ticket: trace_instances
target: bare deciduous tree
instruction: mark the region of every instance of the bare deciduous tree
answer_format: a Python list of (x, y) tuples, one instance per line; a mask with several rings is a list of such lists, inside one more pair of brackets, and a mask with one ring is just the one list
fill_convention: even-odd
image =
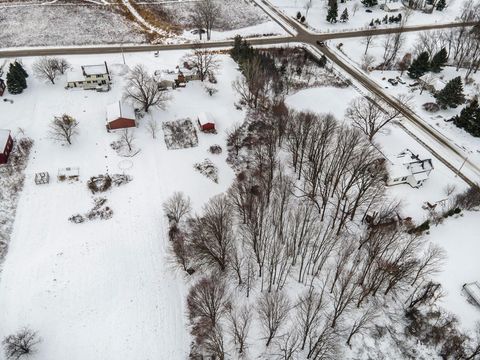
[(59, 73), (63, 75), (67, 69), (68, 69), (71, 67), (68, 61), (64, 58), (58, 58), (56, 57), (51, 59), (54, 61), (54, 65), (58, 71)]
[(203, 210), (203, 216), (192, 219), (191, 232), (190, 236), (195, 258), (199, 266), (205, 266), (208, 268), (217, 267), (222, 272), (226, 270), (230, 255), (233, 238), (232, 225), (232, 214), (233, 210), (226, 196), (220, 195), (211, 199), (205, 206)]
[(18, 360), (22, 358), (25, 358), (34, 353), (36, 345), (40, 342), (40, 340), (36, 332), (31, 330), (27, 328), (24, 328), (19, 331), (4, 338), (2, 342), (4, 349), (5, 355), (7, 359), (11, 359)]
[(288, 299), (284, 293), (280, 291), (271, 293), (265, 292), (260, 296), (258, 304), (258, 313), (262, 325), (266, 333), (266, 346), (268, 347), (280, 328), (285, 322), (288, 316), (290, 308), (290, 304)]
[(197, 44), (193, 46), (192, 53), (188, 54), (185, 59), (189, 64), (192, 68), (196, 70), (199, 77), (202, 82), (209, 76), (213, 75), (217, 71), (219, 66), (219, 62), (215, 54), (210, 49), (202, 48)]
[(190, 318), (192, 321), (198, 318), (203, 319), (208, 321), (212, 328), (216, 326), (218, 321), (226, 313), (226, 304), (228, 300), (225, 283), (220, 278), (206, 277), (200, 280), (191, 288), (187, 298), (187, 306)]
[(382, 107), (380, 99), (373, 99), (361, 97), (362, 98), (357, 98), (352, 101), (346, 111), (346, 117), (352, 121), (352, 125), (362, 131), (367, 136), (370, 141), (372, 141), (375, 135), (385, 126), (400, 115), (400, 111), (384, 106)]
[(179, 223), (182, 218), (187, 215), (191, 212), (191, 202), (189, 197), (184, 195), (182, 192), (175, 192), (163, 205), (163, 209), (166, 215), (170, 221), (174, 221), (175, 223)]
[(127, 77), (127, 84), (125, 88), (125, 97), (132, 100), (141, 106), (143, 111), (148, 112), (151, 107), (155, 107), (164, 108), (169, 98), (167, 91), (162, 91), (153, 77), (148, 74), (146, 68), (142, 65), (136, 65), (130, 72)]
[(320, 293), (316, 291), (311, 287), (300, 297), (296, 306), (297, 310), (296, 315), (301, 336), (300, 341), (300, 349), (304, 350), (306, 342), (311, 333), (319, 326), (323, 311), (326, 306), (326, 302), (324, 300), (324, 286)]
[(368, 307), (364, 310), (363, 310), (360, 316), (355, 319), (350, 329), (346, 343), (349, 346), (351, 346), (351, 340), (355, 335), (363, 333), (378, 316), (377, 308), (373, 305)]
[(41, 57), (33, 64), (33, 70), (36, 77), (50, 82), (55, 85), (55, 79), (59, 73), (59, 72), (55, 58)]
[(247, 340), (251, 322), (252, 318), (251, 312), (249, 306), (244, 306), (239, 309), (231, 309), (229, 313), (229, 317), (230, 331), (234, 343), (236, 347), (239, 354), (244, 354), (247, 349)]
[(212, 356), (213, 359), (224, 360), (226, 355), (224, 341), (223, 331), (219, 324), (216, 324), (211, 330), (206, 333), (206, 337), (203, 344), (206, 353)]
[(157, 134), (159, 129), (158, 124), (158, 123), (154, 117), (150, 117), (150, 119), (148, 120), (146, 125), (148, 130), (152, 136), (153, 139), (156, 139)]
[(211, 32), (219, 16), (220, 12), (220, 7), (216, 0), (201, 0), (194, 3), (191, 16), (194, 24), (199, 27), (200, 39), (201, 37), (201, 28), (205, 28), (207, 40), (211, 40)]
[(78, 130), (77, 128), (79, 124), (76, 119), (66, 114), (61, 115), (63, 116), (56, 116), (50, 125), (50, 129), (49, 133), (52, 139), (57, 140), (55, 141), (65, 142), (72, 145), (72, 139), (74, 135), (78, 134)]
[(130, 129), (126, 128), (122, 130), (120, 134), (120, 141), (122, 145), (127, 147), (130, 152), (131, 152), (133, 148), (133, 144), (135, 140), (134, 132)]

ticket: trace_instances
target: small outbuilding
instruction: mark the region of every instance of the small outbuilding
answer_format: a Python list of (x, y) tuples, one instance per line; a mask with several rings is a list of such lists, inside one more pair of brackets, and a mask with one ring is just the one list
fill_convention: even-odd
[(120, 101), (114, 103), (107, 106), (106, 123), (106, 127), (108, 131), (127, 128), (136, 127), (136, 121), (135, 112), (134, 107), (121, 101)]
[(198, 115), (197, 119), (200, 129), (205, 132), (215, 132), (215, 123), (211, 114), (206, 112), (203, 112)]
[(480, 306), (480, 284), (477, 282), (473, 282), (471, 283), (467, 283), (463, 285), (463, 288), (465, 292), (474, 303), (478, 306)]
[(49, 183), (49, 173), (47, 172), (40, 172), (35, 174), (35, 183), (36, 185), (47, 184)]
[(6, 129), (0, 129), (0, 164), (6, 164), (8, 161), (9, 156), (13, 148), (13, 139), (11, 136), (11, 131)]
[(6, 85), (4, 80), (0, 78), (0, 96), (3, 96), (4, 92), (6, 88)]

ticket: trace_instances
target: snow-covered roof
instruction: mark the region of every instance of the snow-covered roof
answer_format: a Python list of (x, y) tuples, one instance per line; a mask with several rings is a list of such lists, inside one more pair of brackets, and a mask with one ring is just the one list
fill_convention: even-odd
[(203, 125), (209, 123), (214, 123), (214, 121), (213, 117), (210, 113), (206, 112), (203, 112), (198, 115), (198, 120), (202, 126)]
[(399, 1), (395, 1), (397, 2), (389, 2), (383, 5), (387, 8), (392, 11), (394, 11), (402, 9), (403, 7), (402, 3)]
[(101, 64), (97, 65), (86, 65), (82, 67), (85, 74), (86, 75), (99, 75), (106, 74), (108, 73), (107, 69), (106, 64)]
[(6, 129), (0, 129), (0, 151), (3, 151), (5, 148), (7, 142), (10, 135), (11, 131)]
[(83, 73), (80, 69), (73, 69), (67, 72), (67, 82), (73, 82), (84, 81), (85, 79)]
[(433, 169), (432, 159), (421, 159), (419, 154), (414, 154), (410, 149), (405, 149), (393, 160), (389, 166), (389, 171), (390, 177), (394, 179), (412, 175), (418, 180), (423, 180), (428, 177), (427, 173)]
[(410, 175), (411, 175), (411, 173), (407, 168), (407, 167), (402, 164), (393, 164), (388, 167), (390, 178), (394, 179), (406, 177)]
[(122, 118), (131, 119), (135, 120), (135, 112), (133, 106), (130, 105), (121, 101), (118, 101), (107, 106), (107, 122), (110, 122), (115, 120), (121, 117)]

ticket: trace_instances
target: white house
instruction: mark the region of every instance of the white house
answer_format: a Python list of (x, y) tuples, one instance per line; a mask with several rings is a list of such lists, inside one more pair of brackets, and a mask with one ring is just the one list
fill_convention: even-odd
[(88, 90), (89, 89), (96, 89), (102, 87), (108, 87), (111, 83), (111, 78), (106, 61), (104, 64), (94, 65), (89, 65), (81, 66), (81, 70), (77, 69), (74, 69), (68, 72), (67, 73), (67, 88), (80, 88)]
[(393, 161), (391, 160), (388, 167), (389, 177), (386, 185), (394, 185), (406, 183), (413, 187), (418, 188), (427, 180), (433, 168), (432, 159), (420, 159), (420, 157), (408, 149), (406, 149), (399, 154)]

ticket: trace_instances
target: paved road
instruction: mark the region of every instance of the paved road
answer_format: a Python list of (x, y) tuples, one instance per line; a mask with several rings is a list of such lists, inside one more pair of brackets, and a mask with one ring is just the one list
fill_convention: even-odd
[[(416, 26), (410, 26), (331, 33), (313, 33), (304, 27), (295, 20), (287, 16), (273, 6), (267, 0), (255, 0), (258, 6), (264, 11), (287, 32), (290, 36), (263, 38), (253, 38), (248, 41), (253, 45), (270, 45), (290, 43), (301, 43), (313, 46), (331, 61), (341, 68), (373, 94), (401, 112), (405, 119), (421, 133), (423, 137), (427, 136), (432, 146), (417, 137), (404, 126), (407, 131), (426, 147), (443, 163), (457, 173), (465, 181), (471, 185), (478, 183), (480, 176), (480, 168), (470, 161), (466, 160), (462, 169), (468, 170), (469, 174), (475, 174), (474, 178), (465, 175), (465, 171), (459, 172), (452, 163), (450, 159), (464, 159), (465, 155), (458, 148), (442, 135), (430, 127), (416, 114), (412, 110), (407, 108), (397, 100), (384, 92), (382, 88), (354, 66), (342, 60), (325, 46), (319, 46), (317, 42), (333, 39), (359, 37), (370, 35), (378, 35), (402, 32), (408, 32), (476, 25), (479, 21), (464, 23), (452, 23)], [(24, 49), (0, 50), (0, 57), (12, 57), (78, 54), (92, 54), (147, 51), (160, 51), (190, 49), (192, 44), (170, 44), (168, 45), (147, 45), (72, 47)], [(211, 48), (226, 48), (231, 46), (233, 41), (222, 41), (202, 43), (201, 46)], [(435, 145), (440, 145), (442, 152), (448, 151), (449, 159), (441, 155), (432, 148)]]

